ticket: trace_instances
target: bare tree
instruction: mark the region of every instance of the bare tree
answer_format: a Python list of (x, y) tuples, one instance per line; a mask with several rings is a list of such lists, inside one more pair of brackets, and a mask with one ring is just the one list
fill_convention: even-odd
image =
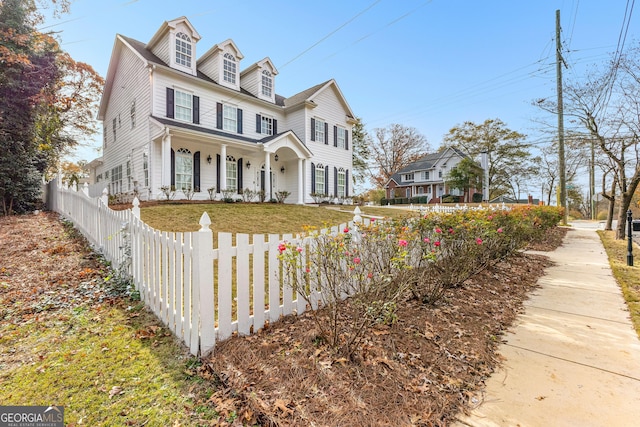
[(387, 127), (374, 129), (375, 137), (370, 148), (372, 156), (371, 178), (374, 184), (379, 187), (383, 187), (392, 175), (426, 154), (431, 150), (425, 136), (420, 133), (417, 129), (399, 124), (392, 124)]

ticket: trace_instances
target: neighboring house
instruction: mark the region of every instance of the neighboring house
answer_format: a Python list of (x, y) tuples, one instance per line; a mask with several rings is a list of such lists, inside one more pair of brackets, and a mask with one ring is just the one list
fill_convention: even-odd
[[(445, 182), (448, 173), (464, 158), (469, 156), (454, 148), (446, 148), (440, 152), (426, 155), (392, 175), (385, 186), (387, 199), (398, 198), (406, 198), (426, 196), (429, 203), (440, 203), (443, 195), (462, 195), (462, 191), (455, 189), (449, 189)], [(471, 195), (476, 189), (471, 189)]]
[(275, 94), (278, 71), (268, 56), (241, 70), (243, 55), (230, 38), (211, 47), (196, 60), (201, 37), (185, 16), (165, 23), (146, 44), (121, 35), (116, 36), (98, 116), (103, 123), (103, 156), (89, 163), (89, 173), (94, 179), (93, 183), (103, 183), (111, 194), (137, 192), (142, 200), (163, 198), (162, 187), (176, 189), (176, 198), (185, 198), (184, 190), (195, 190), (194, 199), (209, 199), (209, 189), (218, 199), (225, 193), (241, 194), (243, 189), (265, 192), (266, 200), (270, 200), (278, 190), (291, 192), (286, 203), (312, 203), (311, 193), (322, 193), (343, 201), (351, 196), (352, 155), (351, 132), (355, 117), (336, 82), (329, 80), (287, 98)]

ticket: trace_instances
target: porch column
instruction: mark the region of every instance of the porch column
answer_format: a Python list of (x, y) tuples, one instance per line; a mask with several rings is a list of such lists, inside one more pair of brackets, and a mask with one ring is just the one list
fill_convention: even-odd
[(227, 146), (223, 144), (221, 147), (220, 156), (220, 172), (219, 170), (220, 178), (220, 190), (227, 190), (226, 174), (227, 176), (226, 169)]
[(272, 188), (271, 176), (270, 153), (266, 151), (265, 156), (265, 172), (264, 177), (265, 181), (264, 185), (265, 191), (265, 201), (271, 201), (271, 186)]
[(305, 175), (304, 170), (304, 159), (300, 158), (298, 158), (298, 197), (297, 204), (304, 204), (304, 191), (305, 193), (304, 181), (303, 179)]
[(162, 175), (161, 186), (171, 186), (171, 135), (167, 131), (163, 138), (162, 143), (161, 159), (162, 165)]

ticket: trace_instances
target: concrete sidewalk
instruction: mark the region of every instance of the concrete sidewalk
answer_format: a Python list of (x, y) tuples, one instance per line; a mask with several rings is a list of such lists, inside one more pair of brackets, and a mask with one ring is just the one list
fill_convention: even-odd
[(563, 246), (551, 253), (546, 253), (556, 265), (548, 269), (538, 282), (541, 286), (525, 304), (526, 309), (504, 338), (508, 341), (500, 346), (499, 351), (506, 359), (503, 366), (488, 379), (486, 390), (474, 399), (479, 406), (473, 410), (470, 416), (460, 416), (455, 426), (519, 426), (523, 427), (544, 426), (640, 426), (640, 342), (633, 328), (620, 290), (612, 275), (604, 249), (596, 232), (597, 223), (575, 223), (565, 238)]

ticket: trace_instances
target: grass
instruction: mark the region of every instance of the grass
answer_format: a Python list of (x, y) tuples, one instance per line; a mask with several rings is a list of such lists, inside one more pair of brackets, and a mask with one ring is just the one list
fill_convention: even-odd
[(36, 318), (25, 324), (4, 326), (0, 332), (0, 347), (14, 350), (26, 360), (17, 360), (0, 375), (0, 401), (4, 405), (64, 405), (66, 425), (160, 425), (164, 426), (187, 425), (207, 425), (218, 416), (205, 399), (213, 392), (199, 379), (190, 375), (189, 370), (196, 360), (187, 356), (168, 331), (160, 326), (156, 319), (139, 305), (130, 308), (120, 302), (95, 306), (84, 306), (60, 311), (42, 322)]
[[(616, 240), (615, 235), (613, 231), (598, 231), (609, 259), (613, 274), (622, 290), (623, 295), (628, 306), (632, 322), (638, 336), (640, 339), (640, 268), (636, 261), (634, 266), (627, 266), (627, 246), (628, 244), (626, 240)], [(637, 255), (639, 247), (634, 244), (634, 250)]]

